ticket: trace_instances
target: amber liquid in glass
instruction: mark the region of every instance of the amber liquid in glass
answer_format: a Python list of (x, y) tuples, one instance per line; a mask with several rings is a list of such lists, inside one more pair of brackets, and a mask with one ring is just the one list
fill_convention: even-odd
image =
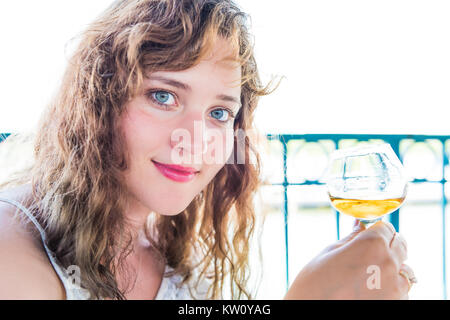
[(384, 215), (392, 212), (399, 208), (406, 197), (389, 199), (377, 200), (370, 200), (348, 199), (338, 198), (330, 196), (331, 203), (340, 213), (344, 213), (348, 215), (352, 216), (358, 219), (369, 220), (377, 219)]

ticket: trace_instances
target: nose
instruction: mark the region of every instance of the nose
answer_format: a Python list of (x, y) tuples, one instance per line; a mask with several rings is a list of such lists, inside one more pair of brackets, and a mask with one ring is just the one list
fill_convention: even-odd
[(207, 152), (207, 133), (205, 121), (202, 114), (195, 113), (179, 122), (177, 128), (173, 132), (171, 138), (171, 144), (172, 150), (183, 153), (181, 157), (188, 158), (193, 155), (197, 161), (201, 161), (201, 156)]

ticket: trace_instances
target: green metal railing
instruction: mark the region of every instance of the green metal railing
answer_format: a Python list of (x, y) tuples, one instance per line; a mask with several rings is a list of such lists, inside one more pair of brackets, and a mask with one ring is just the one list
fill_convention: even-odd
[[(411, 183), (417, 184), (429, 182), (430, 183), (437, 183), (441, 185), (441, 199), (440, 204), (441, 208), (442, 230), (442, 250), (443, 260), (442, 266), (443, 298), (447, 299), (446, 255), (446, 208), (448, 201), (445, 194), (445, 186), (447, 181), (445, 177), (445, 171), (449, 164), (448, 148), (446, 146), (450, 140), (450, 136), (434, 135), (368, 135), (346, 134), (305, 134), (301, 135), (295, 134), (267, 134), (269, 140), (277, 140), (281, 143), (283, 152), (283, 182), (279, 183), (271, 183), (275, 186), (282, 186), (284, 193), (282, 209), (284, 216), (284, 225), (286, 269), (286, 288), (289, 288), (289, 258), (288, 225), (288, 188), (291, 186), (304, 186), (321, 185), (325, 184), (319, 179), (315, 180), (306, 180), (302, 182), (288, 181), (288, 174), (287, 176), (289, 151), (288, 145), (292, 141), (300, 140), (306, 143), (319, 143), (325, 141), (330, 142), (334, 145), (334, 149), (340, 148), (343, 142), (351, 142), (355, 143), (366, 142), (371, 142), (381, 140), (391, 145), (394, 151), (403, 163), (403, 156), (405, 152), (401, 152), (402, 143), (409, 141), (416, 143), (423, 143), (427, 144), (431, 141), (440, 143), (442, 151), (440, 155), (442, 168), (440, 180), (429, 180), (425, 178), (415, 178), (411, 180)], [(400, 209), (389, 215), (389, 221), (393, 224), (398, 232), (400, 228), (400, 222), (399, 218), (401, 209)], [(340, 238), (340, 213), (335, 210), (336, 220), (337, 239)]]
[(6, 139), (10, 134), (4, 133), (0, 133), (0, 143)]

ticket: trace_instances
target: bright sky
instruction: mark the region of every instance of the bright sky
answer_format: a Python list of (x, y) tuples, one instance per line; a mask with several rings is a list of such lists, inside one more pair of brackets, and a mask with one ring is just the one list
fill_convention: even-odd
[[(271, 96), (262, 99), (256, 118), (258, 127), (265, 132), (282, 133), (393, 133), (450, 134), (450, 1), (418, 0), (339, 0), (279, 0), (275, 2), (270, 0), (236, 0), (252, 17), (257, 59), (265, 80), (273, 74), (285, 77), (277, 91)], [(0, 36), (2, 40), (2, 49), (0, 53), (1, 86), (0, 119), (0, 132), (29, 130), (34, 126), (44, 106), (53, 94), (62, 74), (65, 63), (64, 45), (109, 4), (110, 0), (79, 0), (75, 1), (45, 0), (35, 1), (0, 1)]]

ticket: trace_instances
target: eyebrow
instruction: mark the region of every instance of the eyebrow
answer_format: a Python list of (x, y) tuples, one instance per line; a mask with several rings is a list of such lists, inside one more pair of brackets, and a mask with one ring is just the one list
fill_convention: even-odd
[(240, 106), (241, 104), (241, 102), (236, 98), (232, 96), (221, 94), (219, 95), (217, 95), (216, 98), (223, 101), (236, 103), (237, 104)]
[[(187, 91), (191, 91), (192, 89), (189, 85), (176, 80), (165, 77), (159, 76), (152, 76), (147, 79), (152, 80), (154, 80), (159, 81), (171, 86)], [(216, 96), (217, 99), (228, 102), (232, 102), (238, 104), (240, 107), (241, 103), (240, 100), (235, 97), (228, 95), (222, 94), (220, 94)]]
[(190, 86), (188, 85), (173, 79), (168, 78), (159, 76), (152, 76), (147, 79), (160, 81), (162, 82), (169, 85), (183, 90), (190, 91), (192, 90)]

